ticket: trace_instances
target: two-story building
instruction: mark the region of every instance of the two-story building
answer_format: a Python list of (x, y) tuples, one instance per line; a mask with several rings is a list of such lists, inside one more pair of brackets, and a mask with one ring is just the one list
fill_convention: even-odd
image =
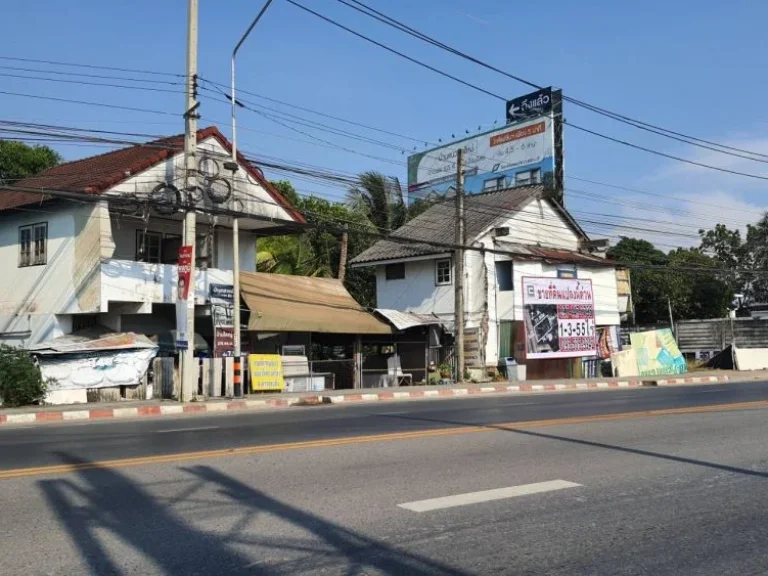
[(197, 314), (206, 314), (211, 284), (232, 285), (233, 258), (232, 214), (240, 214), (239, 256), (241, 270), (256, 271), (256, 237), (294, 230), (305, 222), (301, 215), (265, 178), (260, 169), (240, 155), (233, 185), (232, 173), (222, 167), (231, 153), (230, 145), (215, 126), (198, 131), (198, 188), (184, 191), (183, 136), (176, 136), (62, 164), (0, 191), (0, 342), (25, 347), (93, 325), (102, 325), (115, 330), (152, 334), (174, 329), (178, 253), (183, 237), (183, 211), (192, 205), (197, 211), (197, 269), (194, 293)]
[[(548, 198), (542, 185), (517, 187), (465, 197), (465, 244), (474, 248), (464, 252), (465, 329), (477, 343), (478, 353), (473, 366), (494, 368), (506, 357), (514, 356), (518, 362), (527, 364), (529, 377), (567, 377), (573, 373), (571, 359), (531, 360), (525, 358), (522, 290), (522, 277), (550, 277), (590, 279), (593, 287), (597, 328), (609, 328), (615, 341), (622, 310), (621, 300), (618, 294), (615, 264), (592, 251), (594, 244), (570, 214), (554, 199)], [(376, 266), (377, 307), (438, 316), (450, 327), (454, 322), (454, 266), (452, 250), (434, 245), (455, 245), (455, 205), (451, 199), (433, 206), (394, 233), (401, 241), (381, 240), (355, 258), (351, 266)]]

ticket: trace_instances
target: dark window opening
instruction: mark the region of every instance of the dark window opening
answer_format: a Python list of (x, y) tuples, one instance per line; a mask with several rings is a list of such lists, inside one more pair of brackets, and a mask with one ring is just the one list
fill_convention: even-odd
[(397, 263), (387, 264), (385, 267), (385, 274), (386, 280), (396, 280), (405, 278), (405, 264), (401, 262), (402, 263)]
[(499, 291), (514, 291), (513, 280), (513, 263), (510, 259), (509, 261), (497, 261), (495, 264), (497, 283)]

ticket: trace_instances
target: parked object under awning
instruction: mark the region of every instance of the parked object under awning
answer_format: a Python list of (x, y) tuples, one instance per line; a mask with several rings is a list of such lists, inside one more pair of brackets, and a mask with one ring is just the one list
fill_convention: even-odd
[(250, 311), (248, 330), (262, 332), (302, 332), (352, 334), (392, 334), (392, 328), (369, 313), (349, 294), (340, 281), (336, 279), (295, 276), (275, 274), (240, 272), (241, 295)]

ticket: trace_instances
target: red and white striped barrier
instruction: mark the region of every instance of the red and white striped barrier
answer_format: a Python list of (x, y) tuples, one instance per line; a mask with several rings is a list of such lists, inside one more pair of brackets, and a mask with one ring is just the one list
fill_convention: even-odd
[(657, 386), (689, 384), (702, 384), (724, 382), (728, 382), (730, 378), (726, 375), (720, 375), (718, 376), (709, 376), (687, 377), (660, 379), (655, 380)]

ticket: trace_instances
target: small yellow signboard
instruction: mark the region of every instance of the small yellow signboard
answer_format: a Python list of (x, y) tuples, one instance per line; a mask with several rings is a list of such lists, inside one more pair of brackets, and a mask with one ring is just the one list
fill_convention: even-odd
[(282, 391), (284, 388), (284, 382), (281, 356), (276, 354), (252, 354), (248, 356), (248, 362), (251, 385), (251, 392), (266, 391)]

